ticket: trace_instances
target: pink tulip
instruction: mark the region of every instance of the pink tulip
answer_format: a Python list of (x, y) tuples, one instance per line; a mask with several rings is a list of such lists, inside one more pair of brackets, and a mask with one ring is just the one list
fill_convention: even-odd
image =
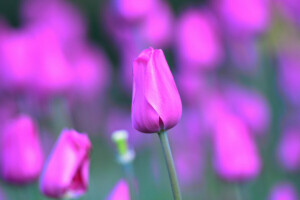
[(218, 174), (223, 178), (229, 181), (244, 181), (256, 177), (259, 173), (261, 169), (261, 163), (259, 155), (256, 146), (249, 133), (249, 131), (245, 125), (240, 119), (235, 116), (228, 113), (224, 113), (223, 116), (220, 116), (215, 123), (214, 143), (215, 147), (215, 155), (214, 160), (215, 168)]
[(8, 122), (4, 126), (0, 135), (0, 171), (1, 175), (6, 181), (18, 184), (21, 184), (33, 181), (38, 178), (42, 169), (43, 161), (43, 154), (40, 143), (38, 129), (36, 125), (30, 117), (25, 115), (21, 115), (16, 118)]
[(175, 126), (180, 119), (182, 111), (182, 106), (180, 97), (173, 77), (163, 52), (161, 49), (157, 50), (150, 48), (143, 51), (133, 63), (133, 84), (132, 107), (132, 119), (133, 127), (139, 131), (146, 133), (152, 133), (169, 129)]
[(65, 196), (72, 197), (77, 197), (82, 195), (86, 192), (88, 188), (89, 178), (89, 164), (90, 162), (89, 155), (91, 148), (91, 142), (86, 134), (81, 134), (73, 130), (63, 130), (52, 151), (44, 168), (42, 176), (40, 182), (40, 188), (44, 195), (49, 196), (47, 197), (61, 198)]
[(269, 200), (298, 200), (298, 195), (295, 187), (292, 185), (288, 183), (281, 183), (276, 185), (272, 188), (271, 193), (268, 199)]
[(121, 179), (114, 188), (113, 190), (107, 199), (108, 200), (130, 200), (131, 198), (130, 199), (130, 194), (129, 187), (126, 181), (122, 179)]
[(278, 157), (281, 165), (286, 169), (290, 171), (295, 171), (299, 169), (300, 165), (300, 129), (293, 127), (295, 128), (290, 127), (285, 130), (284, 131), (281, 139), (279, 144), (278, 153)]
[(285, 17), (289, 20), (295, 23), (299, 26), (300, 26), (300, 5), (298, 0), (277, 0), (273, 2), (275, 2), (278, 3), (278, 7)]
[(188, 10), (183, 13), (180, 18), (177, 27), (177, 52), (180, 62), (185, 69), (203, 69), (216, 68), (222, 56), (222, 51), (215, 24), (213, 17), (209, 13), (205, 11), (192, 10)]
[(269, 105), (265, 98), (259, 93), (253, 90), (248, 90), (234, 86), (232, 86), (225, 89), (225, 98), (230, 106), (233, 112), (243, 120), (251, 129), (255, 133), (259, 135), (262, 134), (262, 135), (266, 133), (268, 129), (271, 116), (270, 109)]
[[(237, 33), (255, 33), (263, 31), (267, 28), (268, 23), (269, 19), (268, 1), (264, 0), (223, 0), (219, 1), (215, 1), (220, 11), (222, 18), (225, 22), (230, 32)], [(255, 13), (255, 15), (248, 14), (250, 13)]]

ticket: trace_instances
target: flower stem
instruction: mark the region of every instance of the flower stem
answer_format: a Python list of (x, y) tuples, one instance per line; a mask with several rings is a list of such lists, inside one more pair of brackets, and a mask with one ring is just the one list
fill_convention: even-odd
[(238, 184), (237, 184), (235, 185), (234, 186), (235, 192), (236, 200), (242, 200), (243, 198), (242, 197), (241, 190)]
[(138, 200), (138, 192), (135, 182), (135, 177), (133, 168), (132, 163), (133, 162), (127, 162), (129, 163), (124, 163), (123, 166), (125, 172), (126, 178), (128, 182), (130, 190), (131, 198), (133, 200)]
[(160, 131), (158, 133), (162, 147), (168, 170), (169, 175), (171, 183), (172, 190), (173, 194), (174, 200), (182, 200), (181, 194), (177, 177), (174, 163), (170, 147), (167, 134), (166, 131)]

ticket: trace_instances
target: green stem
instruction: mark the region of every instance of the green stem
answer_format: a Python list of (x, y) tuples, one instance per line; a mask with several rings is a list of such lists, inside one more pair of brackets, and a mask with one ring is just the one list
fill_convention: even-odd
[(137, 199), (138, 194), (135, 182), (135, 177), (133, 167), (131, 162), (124, 164), (123, 165), (124, 169), (127, 181), (128, 181), (130, 190), (131, 198), (133, 200), (137, 200), (138, 198)]
[(235, 192), (236, 200), (242, 200), (243, 199), (242, 196), (241, 190), (238, 184), (237, 184), (235, 185), (234, 186)]
[(166, 131), (160, 131), (158, 133), (162, 147), (167, 166), (171, 184), (174, 200), (182, 200), (181, 194), (177, 177), (174, 163), (170, 147), (167, 134)]

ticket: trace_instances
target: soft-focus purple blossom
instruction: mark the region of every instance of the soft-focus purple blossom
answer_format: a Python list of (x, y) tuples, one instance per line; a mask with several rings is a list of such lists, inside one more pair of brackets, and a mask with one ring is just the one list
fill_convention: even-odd
[(220, 16), (221, 20), (225, 22), (226, 25), (229, 32), (235, 34), (248, 34), (259, 33), (263, 31), (267, 28), (269, 21), (269, 13), (268, 0), (220, 0), (215, 2), (217, 7), (220, 12)]
[(132, 112), (131, 114), (133, 127), (139, 131), (147, 133), (154, 133), (163, 130), (167, 130), (175, 126), (180, 119), (182, 111), (182, 105), (180, 97), (173, 77), (163, 52), (161, 49), (157, 50), (150, 48), (143, 51), (133, 63), (133, 83), (132, 106)]
[(192, 9), (190, 9), (181, 14), (178, 22), (176, 32), (176, 39), (177, 43), (176, 47), (177, 55), (179, 60), (180, 66), (186, 70), (189, 69), (201, 69), (216, 68), (221, 59), (223, 53), (218, 34), (217, 33), (215, 21), (212, 15), (208, 11)]
[(42, 169), (43, 163), (43, 154), (40, 142), (38, 128), (32, 119), (28, 116), (24, 115), (21, 115), (7, 122), (4, 126), (1, 131), (0, 138), (0, 172), (3, 179), (7, 181), (12, 183), (21, 184), (29, 182), (36, 180), (39, 176)]
[(115, 185), (115, 186), (108, 197), (107, 196), (107, 200), (128, 200), (132, 199), (130, 197), (130, 192), (129, 187), (126, 181), (122, 179)]
[(40, 188), (44, 195), (49, 196), (47, 197), (61, 198), (65, 196), (73, 197), (77, 197), (83, 195), (87, 191), (89, 183), (89, 165), (90, 163), (89, 154), (91, 150), (91, 143), (87, 135), (79, 133), (73, 130), (63, 130), (54, 147), (51, 154), (49, 156), (46, 164), (43, 171), (40, 182)]
[(120, 16), (126, 20), (129, 21), (134, 21), (143, 19), (153, 8), (157, 0), (114, 0), (110, 3), (113, 3), (114, 12), (115, 12)]
[(87, 30), (85, 19), (81, 15), (79, 11), (75, 7), (75, 6), (67, 1), (55, 0), (25, 0), (22, 5), (22, 13), (24, 22), (27, 26), (31, 27), (35, 27), (44, 26), (53, 31), (58, 37), (60, 41), (65, 45), (70, 45), (74, 40), (78, 40), (82, 39), (85, 35)]
[(298, 195), (295, 187), (289, 183), (277, 183), (272, 189), (268, 198), (268, 200), (298, 200)]
[(300, 73), (300, 53), (299, 48), (294, 45), (289, 45), (289, 48), (282, 49), (280, 53), (279, 54), (278, 61), (278, 65), (279, 69), (278, 76), (280, 86), (284, 94), (289, 102), (295, 105), (299, 105), (300, 97), (300, 81), (299, 77)]
[(255, 178), (260, 172), (262, 166), (259, 154), (255, 143), (246, 125), (240, 119), (233, 115), (229, 113), (225, 113), (221, 114), (215, 122), (214, 145), (214, 164), (216, 171), (218, 175), (226, 180), (231, 181), (246, 181)]
[(35, 66), (36, 62), (34, 58), (36, 55), (35, 49), (35, 45), (32, 41), (32, 38), (30, 34), (24, 31), (11, 30), (5, 33), (0, 36), (0, 69), (1, 85), (9, 88), (10, 89), (14, 89), (25, 88), (31, 85), (34, 78), (34, 74), (36, 70)]
[(226, 88), (224, 93), (225, 97), (233, 112), (237, 114), (251, 129), (253, 133), (260, 134), (266, 134), (270, 123), (271, 118), (270, 108), (268, 103), (264, 97), (259, 93), (253, 90), (244, 89), (240, 87), (236, 86), (233, 86)]
[(279, 143), (278, 152), (278, 158), (280, 162), (281, 166), (290, 171), (295, 171), (299, 169), (300, 169), (300, 128), (292, 127), (287, 127), (283, 132)]
[(139, 32), (141, 36), (141, 40), (147, 44), (156, 48), (160, 48), (168, 46), (171, 42), (173, 37), (174, 17), (171, 9), (169, 5), (165, 2), (158, 1), (155, 5), (146, 16), (146, 17), (141, 23), (138, 28), (140, 32)]

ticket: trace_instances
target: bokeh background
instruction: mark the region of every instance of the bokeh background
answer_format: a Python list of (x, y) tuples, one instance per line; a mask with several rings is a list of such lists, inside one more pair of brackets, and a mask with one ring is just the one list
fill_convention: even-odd
[[(116, 160), (116, 149), (111, 140), (111, 132), (125, 128), (129, 133), (129, 144), (135, 151), (136, 155), (133, 166), (141, 200), (167, 200), (172, 199), (168, 176), (157, 134), (142, 134), (132, 128), (130, 114), (132, 78), (132, 63), (141, 51), (150, 46), (163, 49), (176, 81), (183, 103), (183, 114), (178, 126), (168, 131), (184, 200), (227, 200), (236, 199), (236, 186), (244, 200), (296, 200), (300, 187), (300, 33), (300, 4), (298, 0), (208, 0), (204, 1), (188, 0), (83, 0), (7, 0), (0, 3), (0, 127), (20, 114), (27, 114), (37, 123), (45, 157), (46, 158), (63, 128), (73, 128), (80, 132), (88, 133), (93, 145), (90, 170), (90, 187), (83, 199), (105, 199), (119, 179), (126, 176)], [(0, 199), (48, 199), (40, 193), (37, 180), (31, 184), (16, 185), (0, 180)], [(234, 169), (226, 169), (218, 159), (231, 163)], [(258, 166), (251, 168), (254, 161)]]

